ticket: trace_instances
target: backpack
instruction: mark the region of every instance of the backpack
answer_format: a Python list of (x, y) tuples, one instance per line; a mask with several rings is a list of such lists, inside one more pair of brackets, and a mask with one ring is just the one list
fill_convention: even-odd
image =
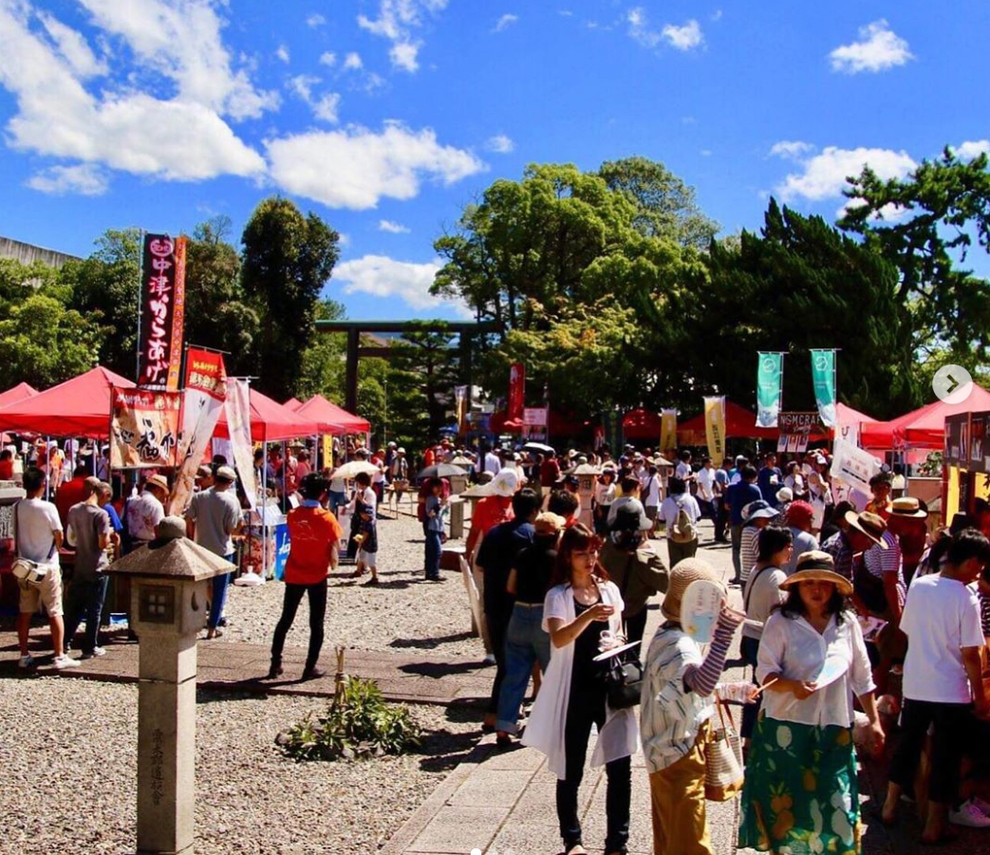
[(674, 501), (678, 508), (678, 513), (670, 534), (670, 539), (676, 543), (688, 543), (696, 539), (697, 533), (693, 522), (681, 502), (676, 499)]

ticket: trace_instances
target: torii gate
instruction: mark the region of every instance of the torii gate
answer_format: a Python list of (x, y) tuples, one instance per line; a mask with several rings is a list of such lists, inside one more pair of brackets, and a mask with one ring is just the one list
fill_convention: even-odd
[(389, 358), (393, 355), (388, 347), (361, 347), (359, 336), (363, 333), (404, 333), (422, 331), (458, 334), (462, 377), (466, 384), (471, 384), (472, 353), (476, 336), (495, 331), (496, 326), (493, 322), (437, 321), (376, 321), (316, 320), (315, 325), (317, 332), (347, 333), (345, 387), (345, 410), (354, 413), (357, 409), (358, 362), (361, 357)]

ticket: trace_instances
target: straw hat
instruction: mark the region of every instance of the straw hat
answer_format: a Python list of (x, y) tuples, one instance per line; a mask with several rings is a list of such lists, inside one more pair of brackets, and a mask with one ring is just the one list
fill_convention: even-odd
[(162, 490), (168, 493), (169, 489), (167, 480), (162, 474), (155, 474), (148, 478), (145, 487), (154, 487)]
[(797, 559), (797, 571), (780, 583), (779, 588), (786, 590), (803, 581), (822, 581), (834, 584), (842, 596), (850, 596), (853, 592), (853, 587), (850, 581), (834, 571), (834, 561), (831, 555), (823, 551), (813, 550), (803, 554)]
[(886, 544), (883, 538), (887, 525), (881, 516), (868, 512), (857, 513), (849, 510), (845, 515), (846, 522), (854, 529), (867, 537), (882, 548), (886, 548)]
[(698, 558), (687, 558), (679, 562), (670, 572), (668, 589), (661, 607), (661, 612), (666, 619), (673, 621), (680, 621), (681, 603), (684, 593), (690, 584), (697, 580), (704, 580), (721, 583), (714, 570), (708, 562)]
[(928, 513), (922, 508), (919, 500), (914, 497), (902, 497), (893, 500), (891, 508), (891, 514), (895, 516), (920, 519), (927, 519)]
[(566, 525), (566, 520), (562, 517), (556, 514), (548, 512), (543, 512), (537, 516), (534, 523), (536, 536), (547, 536), (559, 534)]

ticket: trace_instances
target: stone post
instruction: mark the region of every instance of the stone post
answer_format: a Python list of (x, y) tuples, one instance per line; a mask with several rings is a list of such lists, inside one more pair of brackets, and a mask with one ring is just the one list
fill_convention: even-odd
[[(451, 540), (463, 538), (464, 534), (464, 506), (463, 502), (450, 503), (450, 535)], [(449, 476), (452, 496), (458, 495), (467, 489), (467, 474), (461, 475), (453, 475)]]
[(579, 479), (578, 494), (580, 501), (579, 522), (593, 529), (592, 501), (599, 471), (596, 467), (583, 463), (572, 472)]
[(168, 517), (159, 525), (160, 538), (112, 564), (109, 571), (131, 578), (131, 626), (140, 638), (139, 657), (137, 829), (137, 855), (190, 855), (194, 846), (196, 676), (197, 672), (197, 635), (204, 627), (207, 611), (207, 580), (231, 569), (227, 562), (184, 537), (185, 523), (180, 517)]

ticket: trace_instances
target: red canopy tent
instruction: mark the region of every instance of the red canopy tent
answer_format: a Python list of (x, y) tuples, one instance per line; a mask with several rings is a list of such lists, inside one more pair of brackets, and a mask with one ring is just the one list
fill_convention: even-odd
[(658, 443), (661, 433), (661, 424), (662, 420), (659, 414), (641, 408), (627, 412), (623, 418), (622, 425), (623, 434), (626, 438), (640, 440), (651, 439)]
[[(568, 437), (579, 436), (587, 432), (590, 424), (588, 421), (579, 421), (552, 409), (549, 411), (547, 431), (551, 437)], [(505, 418), (507, 414), (504, 410), (492, 414), (489, 427), (490, 431), (495, 434), (508, 433), (522, 433), (524, 425), (521, 420)]]
[(4, 408), (39, 394), (38, 390), (35, 389), (26, 382), (21, 382), (17, 386), (0, 393), (0, 408)]
[[(299, 437), (312, 435), (319, 432), (319, 426), (316, 421), (294, 412), (251, 387), (249, 395), (252, 439), (257, 442), (274, 442), (293, 439)], [(214, 435), (223, 438), (228, 437), (226, 413), (222, 410)]]
[[(775, 440), (780, 436), (778, 428), (764, 428), (756, 426), (756, 417), (754, 413), (739, 405), (727, 400), (725, 404), (725, 426), (726, 438), (741, 438)], [(678, 425), (677, 431), (680, 442), (687, 445), (703, 445), (707, 442), (704, 412)]]
[(297, 407), (295, 411), (298, 416), (306, 418), (318, 423), (318, 429), (309, 432), (313, 434), (318, 433), (333, 434), (369, 433), (371, 429), (370, 422), (341, 408), (320, 395), (315, 395)]
[(282, 405), (295, 412), (302, 404), (300, 400), (294, 397), (293, 397), (288, 400)]
[(946, 416), (975, 411), (990, 410), (990, 392), (974, 383), (971, 392), (964, 401), (954, 404), (936, 401), (890, 421), (866, 424), (861, 428), (860, 441), (863, 448), (882, 449), (905, 448), (939, 450), (944, 448), (945, 424)]
[(105, 368), (99, 366), (61, 384), (0, 409), (0, 430), (60, 437), (83, 437), (106, 439), (109, 435), (111, 386), (133, 388), (135, 383)]

